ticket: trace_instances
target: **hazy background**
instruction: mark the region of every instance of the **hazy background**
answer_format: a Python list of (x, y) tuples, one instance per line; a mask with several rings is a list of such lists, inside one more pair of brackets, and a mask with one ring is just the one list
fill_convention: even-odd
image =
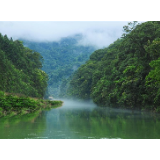
[(19, 39), (21, 38), (33, 41), (41, 42), (50, 41), (58, 41), (63, 37), (71, 36), (75, 34), (82, 34), (84, 38), (80, 40), (78, 44), (85, 45), (94, 45), (98, 48), (101, 48), (107, 46), (113, 42), (118, 38), (120, 38), (123, 32), (123, 26), (128, 24), (129, 21), (0, 21), (0, 33), (5, 34), (10, 38), (11, 36), (15, 41), (15, 39)]

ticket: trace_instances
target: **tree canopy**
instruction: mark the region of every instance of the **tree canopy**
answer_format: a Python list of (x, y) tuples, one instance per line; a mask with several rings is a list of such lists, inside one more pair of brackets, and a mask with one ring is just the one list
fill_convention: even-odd
[(68, 77), (70, 77), (74, 72), (76, 70), (89, 59), (89, 57), (94, 50), (95, 50), (95, 46), (85, 46), (77, 45), (78, 41), (83, 37), (80, 34), (72, 36), (63, 38), (58, 42), (38, 42), (28, 41), (23, 39), (23, 43), (28, 47), (38, 52), (43, 56), (44, 60), (43, 66), (42, 69), (44, 71), (48, 74), (48, 93), (54, 97), (58, 97), (60, 93), (62, 95), (61, 96), (65, 94), (66, 84), (64, 86), (64, 81), (68, 82)]
[(24, 47), (22, 42), (18, 40), (13, 41), (12, 37), (10, 40), (6, 35), (4, 35), (0, 34), (0, 86), (0, 90), (3, 91), (13, 93), (19, 93), (27, 95), (27, 96), (38, 97), (42, 98), (45, 94), (46, 89), (47, 85), (48, 76), (45, 72), (41, 70), (42, 66), (43, 58), (39, 53), (30, 49), (26, 47)]
[(124, 32), (122, 37), (118, 39), (112, 44), (108, 47), (104, 49), (97, 50), (91, 54), (90, 59), (75, 72), (70, 81), (69, 86), (67, 93), (68, 96), (72, 96), (83, 99), (92, 99), (96, 104), (105, 106), (109, 105), (118, 107), (119, 106), (124, 106), (130, 108), (143, 108), (152, 109), (157, 111), (160, 110), (160, 78), (159, 74), (160, 68), (160, 22), (152, 21), (142, 23), (137, 25), (137, 22), (133, 22), (128, 23), (128, 26), (123, 26)]

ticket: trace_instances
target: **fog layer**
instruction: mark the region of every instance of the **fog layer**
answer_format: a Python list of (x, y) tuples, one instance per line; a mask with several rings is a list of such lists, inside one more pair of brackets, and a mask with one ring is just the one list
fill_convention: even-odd
[(11, 36), (14, 40), (17, 39), (25, 39), (33, 41), (43, 42), (48, 41), (58, 41), (63, 37), (71, 36), (77, 34), (82, 34), (84, 38), (80, 40), (78, 44), (83, 45), (93, 45), (99, 48), (106, 47), (122, 35), (124, 25), (127, 25), (128, 21), (1, 21), (0, 24), (0, 33), (5, 34), (10, 38)]

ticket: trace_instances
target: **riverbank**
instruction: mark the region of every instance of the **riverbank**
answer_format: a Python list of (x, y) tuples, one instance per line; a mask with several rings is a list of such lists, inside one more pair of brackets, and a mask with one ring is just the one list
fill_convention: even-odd
[(44, 100), (42, 99), (29, 97), (21, 94), (17, 94), (7, 93), (0, 91), (0, 117), (5, 117), (3, 116), (11, 117), (17, 115), (21, 115), (30, 113), (34, 112), (38, 110), (48, 109), (60, 107), (63, 103), (63, 102), (59, 100), (57, 101)]

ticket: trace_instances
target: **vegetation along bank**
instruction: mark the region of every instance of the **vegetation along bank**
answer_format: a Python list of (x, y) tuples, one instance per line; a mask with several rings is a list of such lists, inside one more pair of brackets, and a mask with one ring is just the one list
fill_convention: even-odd
[(10, 116), (18, 114), (24, 114), (32, 112), (36, 110), (48, 107), (49, 108), (58, 106), (62, 105), (62, 101), (56, 101), (42, 100), (45, 96), (47, 85), (48, 77), (45, 72), (41, 70), (43, 62), (43, 57), (39, 53), (28, 48), (23, 46), (23, 42), (16, 40), (14, 42), (12, 38), (9, 39), (6, 34), (4, 36), (0, 34), (0, 90), (0, 117), (10, 115)]
[(25, 95), (13, 94), (5, 93), (1, 91), (0, 94), (0, 117), (6, 116), (11, 117), (11, 116), (27, 114), (38, 110), (48, 109), (60, 107), (61, 106), (63, 102), (61, 101), (54, 101), (46, 100), (35, 98), (24, 96)]
[(106, 48), (97, 50), (92, 53), (89, 60), (76, 71), (72, 77), (69, 83), (69, 87), (66, 93), (67, 96), (79, 98), (83, 99), (92, 99), (97, 104), (101, 106), (122, 107), (134, 109), (139, 109), (152, 110), (160, 113), (160, 22), (154, 21), (150, 21), (139, 24), (136, 22), (130, 23), (122, 28), (124, 29), (124, 34), (112, 44)]

